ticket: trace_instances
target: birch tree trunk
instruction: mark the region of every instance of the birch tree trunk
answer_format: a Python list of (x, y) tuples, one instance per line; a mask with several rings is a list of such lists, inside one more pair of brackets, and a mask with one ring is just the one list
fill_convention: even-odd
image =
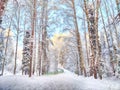
[[(36, 33), (36, 14), (35, 16), (35, 26), (34, 24), (35, 28), (34, 38), (34, 42), (33, 53), (34, 51), (33, 58), (33, 72), (32, 70), (33, 75), (34, 75), (36, 67), (36, 38), (37, 40)], [(37, 13), (36, 11), (35, 13)]]
[(95, 23), (96, 37), (96, 48), (97, 52), (96, 59), (96, 66), (95, 64), (96, 68), (97, 72), (98, 70), (98, 75), (101, 80), (102, 78), (101, 67), (100, 63), (101, 65), (101, 46), (99, 41), (99, 37), (98, 32), (99, 34), (98, 29), (98, 23), (99, 17), (98, 19), (99, 15), (100, 1), (98, 0), (96, 2), (96, 11), (95, 16), (96, 14), (95, 19)]
[[(20, 20), (20, 6), (18, 6), (17, 12), (18, 12), (17, 21), (17, 29), (16, 27), (17, 31), (16, 44), (15, 54), (15, 58), (14, 69), (14, 74), (16, 74), (16, 64), (18, 51), (18, 46), (19, 34), (19, 30), (20, 26), (19, 28)], [(15, 14), (17, 15), (17, 13)]]
[[(72, 4), (74, 13), (74, 19), (75, 29), (77, 42), (78, 53), (80, 58), (79, 57), (80, 63), (80, 67), (79, 67), (81, 71), (81, 75), (85, 75), (86, 77), (86, 69), (85, 68), (83, 55), (82, 46), (81, 39), (78, 26), (76, 13), (75, 4), (74, 0), (72, 0)], [(79, 74), (80, 74), (80, 73), (79, 72)]]
[(84, 30), (85, 28), (84, 32), (85, 42), (86, 51), (87, 59), (88, 67), (89, 65), (89, 58), (88, 45), (87, 38), (86, 27), (85, 20), (84, 22)]
[[(99, 53), (101, 52), (100, 49), (99, 39), (98, 32), (98, 22), (99, 8), (100, 4), (99, 0), (96, 1), (96, 6), (93, 2), (93, 5), (89, 6), (91, 5), (88, 5), (86, 0), (84, 0), (84, 9), (87, 19), (88, 30), (90, 42), (91, 53), (90, 66), (90, 76), (94, 75), (94, 78), (97, 79), (97, 73), (100, 77), (101, 79), (102, 77), (99, 72), (97, 72), (99, 69), (100, 63), (99, 63), (101, 59), (100, 58), (101, 54)], [(95, 7), (92, 7), (93, 6)]]
[[(10, 33), (11, 29), (10, 31), (11, 23), (10, 21), (10, 26), (9, 27), (7, 39), (6, 43), (4, 56), (8, 55), (7, 54), (8, 44)], [(6, 58), (4, 57), (2, 65), (2, 71), (1, 75), (5, 74), (4, 73), (4, 69)], [(12, 17), (11, 20), (12, 22)]]
[[(9, 1), (7, 0), (3, 0), (5, 1), (0, 1), (0, 27), (2, 22), (2, 16), (5, 8), (5, 4)], [(4, 56), (5, 55), (7, 54), (7, 47), (9, 46), (7, 46), (10, 32), (10, 26), (9, 28), (8, 35), (6, 43), (5, 52)], [(3, 59), (2, 67), (2, 71), (1, 75), (3, 75), (4, 71), (5, 61), (5, 56)], [(10, 21), (10, 25), (11, 27), (11, 23)], [(12, 20), (12, 19), (11, 18), (11, 20)]]
[(31, 54), (30, 65), (29, 77), (33, 76), (32, 75), (32, 68), (33, 64), (32, 66), (33, 58), (32, 59), (33, 55), (33, 49), (34, 45), (33, 47), (34, 43), (33, 44), (34, 38), (35, 29), (35, 25), (36, 11), (36, 0), (34, 0), (33, 3), (33, 7), (32, 11), (33, 9), (32, 14), (32, 25), (30, 26), (32, 26), (31, 39), (32, 39), (31, 44), (31, 52), (30, 56)]
[(42, 16), (43, 21), (42, 24), (42, 74), (44, 74), (48, 72), (48, 64), (47, 53), (46, 49), (47, 51), (47, 40), (46, 42), (47, 36), (47, 27), (48, 13), (48, 0), (44, 1), (43, 0), (43, 4), (42, 9), (43, 7), (42, 12), (43, 13)]
[(41, 32), (39, 30), (38, 35), (38, 70), (39, 76), (42, 75), (42, 64), (41, 60), (42, 62), (41, 58), (42, 54), (42, 49), (41, 51), (42, 48), (41, 47), (42, 45), (40, 39), (41, 33), (40, 35)]

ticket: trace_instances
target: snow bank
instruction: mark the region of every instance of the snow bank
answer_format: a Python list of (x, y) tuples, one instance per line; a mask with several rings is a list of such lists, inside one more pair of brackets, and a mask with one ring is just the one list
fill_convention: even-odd
[(28, 76), (6, 76), (0, 77), (0, 90), (79, 90), (79, 84), (76, 83), (76, 80), (69, 76), (65, 75), (60, 74), (62, 75), (49, 76), (33, 77), (29, 78)]
[(65, 71), (65, 73), (56, 75), (40, 76), (41, 77), (37, 76), (34, 76), (30, 78), (27, 76), (18, 75), (14, 76), (15, 75), (4, 76), (0, 77), (0, 90), (120, 90), (120, 81), (108, 80), (109, 79), (101, 80), (98, 79), (96, 81), (95, 79), (91, 77), (87, 78), (81, 77), (83, 76), (78, 76), (69, 72), (70, 71)]

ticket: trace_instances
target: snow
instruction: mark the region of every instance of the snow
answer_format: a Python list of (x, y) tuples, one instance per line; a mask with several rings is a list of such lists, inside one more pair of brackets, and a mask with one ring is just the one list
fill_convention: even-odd
[(32, 76), (30, 79), (28, 76), (22, 75), (11, 75), (1, 76), (0, 79), (0, 90), (120, 90), (120, 80), (114, 79), (115, 78), (109, 79), (110, 78), (101, 80), (98, 79), (94, 79), (93, 77), (86, 77), (86, 78), (82, 76), (78, 76), (66, 70), (65, 71), (64, 69), (65, 73), (54, 75), (35, 76)]

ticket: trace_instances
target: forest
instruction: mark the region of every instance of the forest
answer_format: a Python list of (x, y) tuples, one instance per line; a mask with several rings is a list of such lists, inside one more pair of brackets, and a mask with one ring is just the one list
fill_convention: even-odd
[(0, 90), (120, 90), (120, 29), (120, 0), (0, 0)]

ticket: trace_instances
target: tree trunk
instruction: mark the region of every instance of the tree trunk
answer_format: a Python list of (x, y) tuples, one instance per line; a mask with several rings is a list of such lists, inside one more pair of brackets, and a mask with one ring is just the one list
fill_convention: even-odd
[(87, 63), (89, 67), (89, 55), (88, 48), (87, 37), (86, 28), (86, 24), (84, 20), (84, 31), (85, 43), (86, 52), (87, 58)]
[[(10, 26), (9, 29), (7, 38), (5, 50), (4, 56), (5, 54), (6, 57), (7, 53), (8, 44), (10, 32)], [(4, 57), (2, 67), (2, 71), (1, 75), (5, 74), (4, 73), (4, 67), (6, 58)], [(10, 25), (11, 27), (11, 24)]]
[(14, 70), (14, 74), (16, 74), (16, 63), (17, 59), (18, 47), (19, 34), (19, 30), (20, 26), (19, 28), (20, 18), (20, 8), (18, 6), (18, 17), (17, 24), (18, 28), (17, 26), (17, 32), (16, 45), (15, 53), (15, 57)]
[[(96, 6), (93, 2), (94, 8), (92, 8), (90, 5), (88, 8), (87, 3), (87, 2), (88, 1), (84, 0), (84, 5), (86, 17), (87, 17), (88, 28), (90, 43), (91, 50), (91, 54), (90, 65), (91, 63), (90, 68), (90, 75), (94, 75), (94, 78), (97, 79), (97, 73), (100, 74), (96, 71), (98, 70), (97, 66), (98, 68), (97, 64), (98, 65), (100, 61), (100, 50), (99, 46), (100, 48), (98, 33), (98, 19), (99, 11), (98, 11), (100, 4), (99, 6), (99, 1), (97, 0), (96, 2)], [(96, 8), (96, 14), (95, 11), (93, 9)]]
[(43, 4), (42, 15), (43, 22), (42, 23), (42, 74), (44, 74), (48, 72), (48, 65), (47, 54), (47, 50), (46, 52), (47, 48), (47, 40), (46, 42), (47, 36), (47, 28), (48, 14), (48, 9), (47, 11), (48, 7), (48, 0), (44, 1), (43, 0)]
[(42, 46), (40, 40), (40, 32), (39, 30), (38, 39), (38, 68), (39, 76), (42, 75), (42, 69), (41, 71), (42, 65), (41, 67), (42, 62), (41, 64), (41, 58), (42, 54), (41, 47)]
[(30, 62), (30, 66), (29, 77), (33, 76), (32, 75), (32, 67), (33, 57), (32, 59), (33, 55), (33, 46), (34, 48), (33, 44), (34, 36), (35, 28), (35, 24), (36, 12), (36, 0), (34, 0), (33, 3), (33, 7), (32, 20), (32, 26), (31, 24), (32, 28), (31, 39), (32, 39), (31, 44), (31, 52), (30, 56), (31, 54)]
[(77, 21), (76, 12), (74, 0), (72, 0), (73, 9), (74, 13), (74, 19), (75, 29), (77, 42), (78, 53), (80, 58), (78, 59), (80, 59), (80, 63), (81, 75), (85, 75), (86, 77), (86, 70), (84, 65), (84, 61), (82, 47), (81, 39), (80, 35)]
[(35, 32), (34, 36), (35, 34), (34, 39), (34, 46), (33, 51), (34, 49), (33, 53), (34, 51), (33, 60), (33, 76), (35, 72), (36, 60), (36, 38), (37, 40), (36, 35), (36, 16), (35, 18), (35, 26), (34, 24), (35, 28)]
[[(7, 0), (2, 0), (4, 1), (0, 1), (0, 27), (1, 25), (2, 21), (2, 17), (5, 7), (6, 2), (7, 4)], [(5, 58), (6, 57), (4, 57), (2, 65), (2, 76), (4, 72), (4, 70)], [(5, 56), (7, 52), (7, 44), (5, 50)], [(8, 38), (7, 36), (7, 40), (6, 45), (8, 42)], [(8, 34), (9, 36), (9, 31)]]
[(90, 28), (89, 15), (87, 7), (87, 2), (88, 1), (84, 0), (84, 10), (86, 15), (88, 28), (89, 38), (90, 47), (91, 49), (90, 50), (92, 54), (90, 57), (90, 76), (94, 75), (93, 74), (93, 63), (94, 57), (93, 48), (91, 44), (92, 38), (91, 40), (90, 32)]
[(96, 11), (95, 22), (96, 36), (96, 46), (97, 52), (96, 59), (96, 63), (95, 68), (96, 66), (96, 71), (99, 71), (97, 72), (100, 79), (102, 79), (102, 74), (100, 72), (101, 64), (100, 66), (101, 62), (101, 46), (99, 41), (99, 37), (98, 32), (99, 34), (98, 29), (98, 22), (99, 18), (97, 17), (99, 17), (99, 13), (100, 1), (98, 0), (96, 2)]

